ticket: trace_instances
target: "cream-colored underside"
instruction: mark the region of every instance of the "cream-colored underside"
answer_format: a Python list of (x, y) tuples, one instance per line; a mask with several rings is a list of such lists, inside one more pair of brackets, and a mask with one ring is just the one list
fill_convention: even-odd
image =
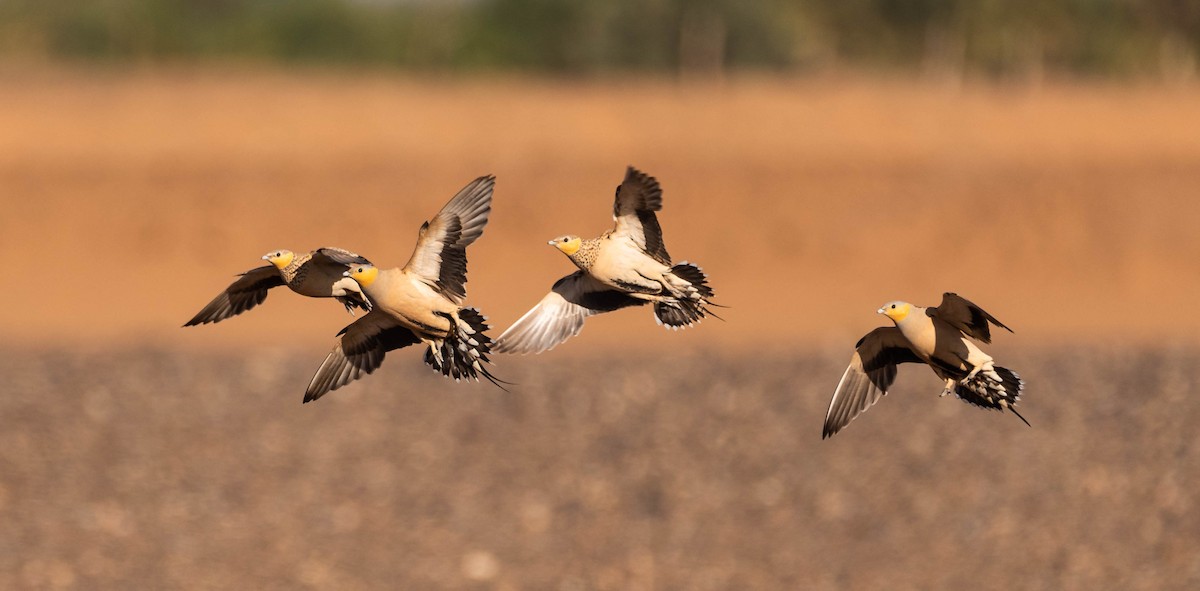
[(380, 270), (379, 278), (364, 290), (377, 309), (396, 319), (398, 323), (408, 328), (423, 332), (429, 327), (439, 330), (441, 334), (431, 336), (444, 336), (450, 329), (449, 321), (436, 312), (457, 316), (458, 306), (443, 296), (418, 276), (398, 269)]
[[(673, 283), (669, 267), (660, 263), (644, 253), (636, 244), (626, 237), (612, 237), (603, 242), (590, 271), (592, 275), (605, 284), (618, 289), (622, 289), (618, 281), (636, 284), (647, 284), (649, 280)], [(643, 296), (639, 294), (632, 294), (643, 299), (660, 299), (655, 296)]]
[[(905, 319), (897, 324), (902, 333), (912, 344), (915, 352), (928, 362), (935, 352), (939, 335), (948, 342), (955, 338), (960, 341), (966, 353), (966, 359), (942, 359), (967, 370), (967, 363), (972, 367), (992, 368), (993, 359), (985, 353), (970, 339), (951, 327), (944, 325), (939, 329), (925, 312), (925, 308), (914, 306)], [(947, 346), (942, 348), (947, 351), (959, 348)]]
[(923, 308), (913, 306), (912, 310), (903, 320), (896, 323), (901, 332), (910, 343), (918, 354), (927, 359), (933, 354), (936, 343), (936, 332), (931, 318), (926, 315)]

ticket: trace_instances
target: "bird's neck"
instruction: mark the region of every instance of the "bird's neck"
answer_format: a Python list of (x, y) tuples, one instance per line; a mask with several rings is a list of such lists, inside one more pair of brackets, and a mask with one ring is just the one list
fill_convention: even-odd
[(589, 270), (594, 263), (599, 249), (599, 239), (590, 239), (582, 241), (580, 248), (571, 254), (567, 255), (581, 270)]
[(279, 271), (286, 283), (290, 284), (299, 279), (301, 279), (302, 260), (301, 262), (298, 257), (293, 259), (291, 263), (279, 269)]

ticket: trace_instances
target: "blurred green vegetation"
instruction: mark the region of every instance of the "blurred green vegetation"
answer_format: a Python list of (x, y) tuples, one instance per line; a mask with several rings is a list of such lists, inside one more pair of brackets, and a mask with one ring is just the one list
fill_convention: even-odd
[(1200, 2), (1193, 0), (407, 0), (0, 0), (0, 56), (99, 61), (172, 62), (200, 60), (245, 60), (290, 63), (362, 64), (424, 70), (500, 69), (583, 74), (615, 70), (659, 72), (708, 72), (747, 68), (798, 71), (835, 67), (914, 70), (957, 75), (979, 73), (996, 76), (1039, 75), (1046, 71), (1090, 75), (1193, 75), (1200, 50)]

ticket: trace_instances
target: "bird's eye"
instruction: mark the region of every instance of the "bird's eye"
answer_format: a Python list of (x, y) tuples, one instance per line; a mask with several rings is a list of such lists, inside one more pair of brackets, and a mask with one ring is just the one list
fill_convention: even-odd
[(892, 309), (895, 309), (897, 305), (893, 304), (891, 306)]

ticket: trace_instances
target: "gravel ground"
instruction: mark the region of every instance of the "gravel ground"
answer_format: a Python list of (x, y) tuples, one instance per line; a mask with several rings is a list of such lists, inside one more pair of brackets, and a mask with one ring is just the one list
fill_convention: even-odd
[(692, 353), (666, 358), (611, 352), (504, 359), (496, 373), (519, 384), (508, 394), (486, 384), (454, 384), (427, 371), (412, 352), (397, 353), (377, 374), (310, 405), (299, 402), (319, 355), (272, 350), (240, 356), (159, 350), (25, 352), (9, 349), (0, 359), (5, 385), (0, 401), (0, 587), (104, 589), (549, 589), (561, 591), (663, 589), (1177, 589), (1200, 587), (1200, 514), (1193, 505), (1200, 478), (1198, 351), (1040, 351), (1004, 360), (1030, 382), (1021, 410), (1034, 425), (935, 396), (941, 388), (928, 370), (905, 367), (892, 394), (830, 441), (819, 439), (824, 410), (847, 359), (845, 351), (745, 356)]

